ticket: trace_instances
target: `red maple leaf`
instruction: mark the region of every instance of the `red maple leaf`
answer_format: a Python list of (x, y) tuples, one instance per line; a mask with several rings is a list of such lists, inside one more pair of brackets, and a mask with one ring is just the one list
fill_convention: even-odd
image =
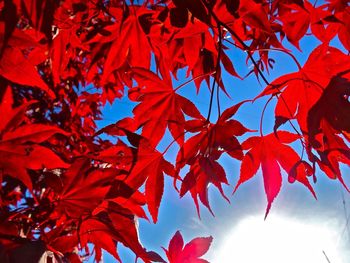
[(195, 203), (199, 215), (199, 209), (197, 195), (202, 203), (212, 212), (207, 198), (208, 185), (211, 183), (218, 188), (223, 197), (228, 200), (223, 191), (221, 184), (228, 184), (225, 171), (221, 165), (216, 161), (224, 152), (232, 157), (241, 160), (243, 156), (242, 148), (236, 137), (242, 135), (250, 130), (245, 127), (239, 122), (231, 118), (237, 111), (243, 102), (229, 108), (223, 112), (215, 124), (209, 122), (203, 117), (200, 119), (187, 121), (185, 126), (187, 131), (197, 134), (189, 138), (181, 147), (177, 155), (176, 166), (177, 170), (183, 168), (186, 164), (190, 165), (190, 170), (186, 175), (183, 180), (180, 192), (181, 197), (189, 190)]
[(158, 212), (164, 189), (164, 173), (174, 177), (175, 175), (175, 171), (173, 165), (167, 161), (163, 158), (162, 154), (157, 151), (150, 145), (148, 141), (143, 138), (140, 141), (138, 146), (137, 159), (138, 160), (128, 176), (125, 181), (126, 184), (133, 189), (137, 189), (143, 185), (146, 181), (145, 190), (146, 200), (149, 210), (154, 222), (157, 222), (158, 216)]
[(98, 161), (101, 168), (102, 167), (115, 168), (122, 171), (129, 172), (134, 162), (134, 157), (131, 148), (130, 148), (124, 143), (120, 140), (118, 140), (116, 144), (109, 147), (105, 149), (101, 150), (98, 151), (94, 154), (89, 155), (90, 158), (95, 160), (95, 162)]
[(60, 134), (67, 135), (69, 134), (56, 127), (42, 124), (37, 124), (25, 123), (26, 117), (26, 112), (29, 106), (36, 102), (31, 102), (25, 103), (16, 108), (12, 108), (13, 104), (12, 90), (8, 86), (0, 104), (0, 113), (2, 117), (0, 123), (0, 168), (1, 166), (0, 181), (3, 175), (9, 175), (20, 180), (30, 189), (32, 189), (32, 181), (26, 169), (37, 170), (45, 168), (49, 169), (60, 168), (67, 168), (68, 164), (62, 161), (58, 155), (48, 148), (41, 145), (40, 144), (46, 141), (55, 134)]
[(64, 214), (72, 218), (79, 218), (90, 214), (104, 199), (109, 191), (113, 181), (119, 174), (119, 170), (112, 168), (104, 168), (100, 169), (92, 167), (89, 159), (81, 158), (83, 159), (77, 159), (64, 174), (62, 180), (63, 188), (57, 199), (57, 204), (56, 208), (59, 213)]
[[(150, 50), (151, 51), (146, 34), (145, 33), (140, 22), (140, 17), (151, 12), (144, 8), (133, 8), (128, 10), (129, 15), (127, 17), (106, 29), (107, 31), (111, 30), (112, 34), (108, 39), (112, 38), (113, 41), (105, 60), (102, 78), (102, 83), (105, 83), (112, 72), (122, 67), (126, 62), (131, 66), (136, 67), (149, 68), (151, 56)], [(102, 35), (99, 35), (98, 37), (89, 42), (99, 42)]]
[(272, 203), (279, 192), (282, 184), (282, 178), (280, 168), (280, 166), (286, 171), (290, 182), (298, 181), (305, 185), (315, 197), (313, 189), (307, 178), (313, 172), (311, 167), (300, 159), (299, 155), (290, 147), (285, 144), (298, 140), (299, 136), (285, 131), (278, 131), (277, 133), (273, 133), (262, 137), (251, 137), (241, 144), (244, 150), (249, 150), (245, 155), (242, 161), (239, 180), (234, 190), (234, 193), (241, 184), (252, 178), (257, 172), (261, 165), (263, 180), (268, 203), (266, 211), (265, 218), (268, 214)]
[[(338, 178), (343, 185), (347, 188), (342, 178), (339, 163), (343, 163), (350, 164), (350, 150), (343, 138), (349, 141), (350, 124), (348, 118), (350, 112), (349, 108), (350, 84), (349, 80), (343, 77), (337, 76), (331, 79), (331, 81), (324, 91), (321, 97), (309, 111), (307, 120), (309, 133), (308, 140), (308, 154), (311, 161), (317, 162), (320, 168), (332, 179)], [(316, 150), (319, 158), (312, 152), (312, 148)], [(332, 107), (327, 106), (332, 104)]]
[(177, 140), (180, 145), (183, 143), (184, 133), (185, 114), (191, 117), (200, 118), (201, 115), (193, 103), (186, 98), (176, 93), (171, 84), (161, 79), (155, 74), (148, 70), (140, 68), (134, 68), (132, 71), (132, 76), (138, 83), (138, 87), (135, 87), (129, 90), (129, 98), (134, 101), (141, 101), (133, 110), (135, 120), (139, 126), (143, 126), (142, 131), (142, 135), (148, 139), (153, 146), (157, 145), (160, 140), (163, 136), (167, 127), (176, 141)]
[(271, 28), (270, 24), (266, 10), (261, 3), (256, 3), (255, 1), (249, 0), (242, 0), (244, 1), (240, 1), (238, 12), (243, 21), (248, 25), (255, 28), (262, 30), (262, 31), (271, 32)]
[(35, 67), (36, 65), (26, 57), (18, 47), (7, 47), (4, 51), (1, 58), (0, 63), (0, 75), (12, 82), (22, 85), (26, 86), (37, 87), (46, 92), (49, 96), (54, 97), (54, 93), (50, 90), (48, 86), (42, 79), (40, 75)]
[(84, 50), (85, 49), (81, 41), (74, 33), (76, 29), (77, 25), (74, 25), (72, 20), (72, 24), (67, 28), (59, 30), (59, 31), (53, 40), (51, 50), (52, 70), (53, 80), (55, 85), (59, 85), (62, 79), (69, 79), (69, 77), (74, 77), (76, 71), (71, 68), (69, 64), (73, 60), (75, 59), (76, 54), (76, 50), (80, 49)]
[(324, 10), (324, 6), (314, 7), (309, 1), (305, 1), (302, 5), (298, 2), (292, 3), (287, 3), (283, 5), (283, 12), (279, 18), (283, 23), (283, 29), (289, 41), (300, 50), (299, 44), (299, 40), (305, 36), (310, 25), (311, 30), (315, 37), (316, 37), (324, 43), (327, 43), (333, 39), (337, 32), (339, 22), (336, 18), (332, 16), (332, 13), (327, 10)]
[(184, 247), (184, 241), (181, 234), (178, 230), (170, 241), (169, 244), (168, 249), (163, 248), (166, 253), (169, 263), (208, 263), (208, 261), (200, 258), (202, 256), (207, 252), (210, 246), (212, 241), (212, 237), (202, 237), (193, 239), (188, 243)]
[[(137, 224), (135, 215), (130, 210), (126, 209), (115, 203), (109, 202), (106, 206), (97, 208), (94, 212), (93, 216), (83, 221), (80, 227), (79, 235), (81, 239), (81, 243), (84, 247), (88, 242), (92, 242), (95, 246), (95, 249), (99, 250), (102, 248), (112, 254), (116, 259), (120, 261), (119, 256), (116, 251), (118, 242), (120, 242), (131, 250), (146, 263), (155, 262), (164, 262), (164, 260), (156, 253), (152, 251), (146, 251), (141, 244), (138, 237)], [(98, 252), (99, 257), (102, 252)]]
[[(309, 27), (310, 21), (310, 16), (307, 10), (302, 6), (296, 3), (286, 5), (282, 5), (285, 11), (278, 17), (283, 23), (283, 29), (286, 34), (288, 40), (295, 46), (300, 50), (299, 44), (299, 40), (304, 36), (307, 31)], [(291, 10), (293, 13), (292, 17), (290, 14)]]
[(277, 128), (288, 120), (296, 118), (303, 133), (307, 134), (307, 116), (309, 111), (320, 98), (324, 90), (334, 76), (349, 69), (350, 63), (350, 58), (336, 48), (323, 44), (316, 48), (310, 55), (304, 67), (300, 68), (298, 72), (288, 74), (278, 78), (271, 83), (258, 97), (270, 94), (279, 94), (278, 101), (275, 110), (276, 121), (275, 122), (275, 129)]
[(221, 183), (228, 184), (225, 171), (223, 167), (216, 161), (210, 158), (206, 157), (197, 157), (194, 163), (190, 165), (190, 170), (183, 179), (180, 191), (180, 198), (184, 195), (189, 191), (195, 203), (197, 210), (198, 215), (200, 215), (198, 200), (198, 197), (203, 204), (207, 207), (213, 215), (209, 202), (208, 197), (208, 187), (211, 183), (218, 188), (223, 197), (229, 202), (229, 199), (225, 195)]

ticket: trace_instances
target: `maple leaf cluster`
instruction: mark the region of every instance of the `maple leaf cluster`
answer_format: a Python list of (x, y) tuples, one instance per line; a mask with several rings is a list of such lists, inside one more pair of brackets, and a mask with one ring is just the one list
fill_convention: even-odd
[[(222, 185), (229, 184), (225, 170), (220, 163), (221, 156), (226, 155), (238, 161), (241, 166), (234, 192), (261, 169), (267, 201), (266, 216), (282, 185), (281, 167), (291, 183), (297, 181), (306, 186), (316, 198), (311, 179), (316, 183), (316, 171), (321, 170), (331, 179), (337, 179), (348, 189), (342, 175), (341, 164), (350, 165), (350, 126), (348, 118), (350, 114), (350, 56), (329, 43), (337, 37), (345, 50), (350, 50), (350, 8), (348, 0), (330, 0), (319, 5), (301, 0), (176, 0), (170, 1), (6, 0), (0, 3), (0, 257), (3, 262), (36, 262), (43, 257), (80, 263), (93, 254), (97, 263), (102, 257), (103, 249), (120, 261), (117, 248), (118, 242), (128, 247), (144, 262), (166, 262), (159, 254), (143, 247), (138, 236), (138, 218), (157, 221), (164, 190), (165, 175), (171, 177), (180, 197), (190, 194), (200, 215), (200, 202), (213, 214), (208, 197), (208, 187), (212, 185), (227, 199)], [(251, 94), (251, 100), (239, 102), (221, 112), (219, 100), (221, 94), (230, 95), (222, 80), (224, 72), (244, 82), (244, 77), (238, 75), (228, 49), (238, 49), (254, 67), (251, 73), (265, 86), (259, 94)], [(261, 115), (260, 127), (247, 127), (234, 117), (239, 109), (266, 96), (272, 101), (276, 101), (274, 130), (265, 136), (262, 127), (265, 108)], [(171, 240), (168, 249), (164, 249), (168, 262), (208, 262), (201, 258), (209, 248), (212, 238), (195, 238), (186, 245), (178, 231)], [(135, 105), (132, 114), (105, 127), (98, 127), (97, 121), (103, 119), (102, 111), (107, 103), (117, 105), (126, 95)], [(299, 71), (280, 76), (270, 83), (266, 77), (274, 64), (270, 52), (285, 52), (296, 64)], [(300, 50), (299, 41), (311, 33), (320, 43), (311, 53), (303, 67), (285, 46), (288, 42)], [(180, 90), (193, 88), (187, 85), (192, 80), (197, 90), (209, 88), (208, 115), (204, 115), (190, 99), (180, 94)], [(174, 141), (161, 153), (160, 144), (168, 132)], [(174, 88), (180, 70), (185, 70), (189, 80)], [(172, 145), (178, 145), (175, 160), (166, 160), (165, 155)], [(212, 120), (215, 96), (218, 103), (218, 119)], [(292, 144), (302, 149), (300, 154)]]

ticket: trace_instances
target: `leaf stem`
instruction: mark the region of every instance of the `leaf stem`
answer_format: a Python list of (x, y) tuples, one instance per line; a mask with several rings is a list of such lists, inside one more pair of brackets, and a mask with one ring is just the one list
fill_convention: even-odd
[[(302, 68), (301, 64), (299, 62), (293, 54), (286, 50), (279, 48), (263, 48), (259, 49), (251, 50), (251, 52), (264, 51), (276, 51), (284, 53), (290, 56), (293, 60), (297, 66), (300, 71)], [(231, 41), (227, 39), (224, 39), (225, 41), (234, 46), (241, 49), (238, 45)]]
[(214, 94), (215, 86), (215, 75), (213, 81), (213, 82), (211, 90), (210, 99), (208, 113), (206, 120), (207, 119), (208, 122), (210, 119), (210, 118), (212, 107)]
[(174, 93), (175, 92), (179, 89), (183, 87), (193, 81), (197, 80), (197, 79), (205, 77), (216, 73), (215, 70), (214, 72), (210, 72), (208, 73), (202, 74), (191, 79), (181, 84), (174, 89)]
[(332, 263), (331, 262), (328, 257), (324, 250), (322, 250), (323, 253), (328, 263)]
[[(215, 90), (215, 86), (218, 90), (219, 89), (219, 85), (215, 85), (219, 83), (217, 80), (221, 79), (220, 68), (220, 62), (222, 47), (222, 36), (221, 27), (220, 23), (217, 23), (218, 34), (219, 38), (218, 45), (218, 52), (216, 64), (215, 69), (214, 77), (212, 86), (211, 91), (210, 101), (209, 106), (207, 118), (207, 121), (210, 121), (210, 118), (212, 109), (213, 99)], [(217, 99), (218, 101), (218, 96)]]
[(189, 131), (185, 131), (184, 133), (178, 136), (176, 137), (178, 138), (174, 138), (172, 141), (165, 149), (165, 150), (160, 154), (164, 156), (166, 153), (170, 148), (177, 140), (178, 139), (182, 136), (183, 136), (188, 132), (190, 131), (188, 130)]
[[(219, 47), (218, 45), (219, 50), (218, 57), (218, 65), (220, 65), (220, 61), (222, 49), (222, 33), (220, 25), (218, 28), (219, 43), (218, 41)], [(220, 102), (220, 90), (218, 85), (217, 89), (216, 97), (217, 101), (218, 113), (218, 117), (219, 119), (221, 115)], [(221, 70), (220, 72), (220, 81), (221, 79)], [(217, 84), (219, 85), (220, 83)]]
[(263, 137), (263, 120), (266, 109), (269, 103), (272, 99), (274, 96), (272, 95), (268, 100), (264, 106), (264, 108), (263, 108), (260, 120), (260, 136)]

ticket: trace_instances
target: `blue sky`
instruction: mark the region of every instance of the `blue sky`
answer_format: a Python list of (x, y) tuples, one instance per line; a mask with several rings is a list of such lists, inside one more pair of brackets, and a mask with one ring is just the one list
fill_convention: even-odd
[[(209, 192), (210, 201), (215, 217), (208, 212), (205, 207), (201, 207), (201, 221), (198, 217), (193, 201), (188, 194), (180, 199), (177, 192), (173, 188), (171, 179), (167, 177), (164, 195), (160, 208), (158, 224), (154, 224), (144, 220), (139, 221), (139, 230), (141, 242), (147, 249), (157, 251), (165, 258), (161, 246), (167, 246), (171, 237), (179, 229), (187, 242), (198, 236), (213, 236), (214, 240), (210, 252), (203, 258), (210, 259), (214, 263), (217, 253), (224, 244), (225, 240), (238, 224), (250, 216), (255, 216), (263, 221), (266, 205), (266, 199), (263, 189), (262, 178), (260, 170), (255, 178), (241, 186), (232, 197), (231, 193), (239, 177), (239, 162), (224, 156), (219, 160), (225, 169), (230, 185), (223, 188), (230, 199), (231, 205), (223, 199), (217, 189), (210, 187)], [(289, 184), (285, 175), (281, 192), (273, 204), (269, 215), (266, 221), (268, 222), (270, 217), (279, 216), (312, 225), (317, 224), (324, 228), (333, 228), (337, 237), (334, 246), (341, 251), (344, 262), (350, 262), (350, 256), (346, 254), (344, 247), (350, 245), (349, 235), (346, 230), (346, 218), (345, 209), (350, 212), (350, 201), (349, 194), (340, 186), (339, 182), (330, 180), (323, 173), (317, 173), (318, 181), (314, 186), (318, 198), (317, 202), (302, 184)], [(224, 74), (224, 82), (232, 100), (221, 94), (221, 102), (222, 110), (244, 99), (253, 99), (265, 86), (260, 84), (253, 75), (242, 81)], [(125, 97), (104, 109), (104, 120), (97, 123), (101, 127), (114, 122), (126, 116), (132, 116), (131, 110), (134, 104)], [(267, 98), (263, 98), (253, 104), (245, 104), (234, 118), (240, 120), (247, 128), (258, 129), (261, 112)], [(276, 60), (274, 68), (266, 78), (270, 81), (283, 74), (292, 72), (298, 69), (290, 57), (282, 53), (271, 52), (270, 57)], [(180, 90), (180, 93), (194, 102), (204, 116), (207, 114), (209, 101), (209, 91), (204, 85), (197, 96), (194, 85), (190, 84)], [(312, 37), (305, 37), (301, 42), (302, 53), (286, 43), (286, 47), (291, 49), (299, 61), (303, 65), (312, 49), (320, 43)], [(251, 68), (251, 63), (246, 64), (244, 54), (238, 50), (231, 49), (228, 53), (240, 75), (244, 76)], [(272, 132), (273, 120), (274, 101), (268, 105), (264, 120), (264, 130), (266, 134)], [(129, 250), (124, 248), (120, 244), (119, 251), (124, 262), (133, 262), (135, 257)], [(177, 146), (173, 146), (165, 156), (170, 162), (174, 162)], [(171, 139), (167, 133), (160, 146), (160, 150), (170, 143)], [(104, 262), (116, 262), (110, 255), (104, 254)], [(344, 167), (344, 180), (350, 184), (348, 176), (349, 169)], [(217, 112), (216, 107), (213, 108), (212, 121), (216, 120)], [(232, 262), (235, 262), (235, 248), (232, 246)], [(184, 83), (184, 78), (180, 77), (178, 83)], [(336, 40), (333, 45), (342, 48)], [(288, 129), (287, 125), (281, 129)], [(179, 74), (184, 76), (184, 71)]]

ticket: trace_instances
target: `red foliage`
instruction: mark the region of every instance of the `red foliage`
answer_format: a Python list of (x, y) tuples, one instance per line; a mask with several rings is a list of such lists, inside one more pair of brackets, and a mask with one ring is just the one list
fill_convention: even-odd
[(169, 263), (189, 263), (200, 262), (204, 263), (209, 261), (199, 258), (207, 252), (212, 241), (212, 237), (202, 238), (195, 238), (185, 245), (184, 246), (184, 241), (181, 234), (178, 230), (170, 241), (168, 249), (163, 248), (166, 253)]
[[(0, 3), (0, 254), (0, 262), (37, 262), (46, 250), (58, 258), (80, 263), (85, 255), (95, 255), (96, 262), (100, 260), (103, 249), (120, 261), (117, 249), (118, 241), (129, 248), (145, 262), (165, 262), (160, 255), (143, 247), (138, 238), (137, 218), (148, 219), (145, 205), (156, 223), (164, 190), (164, 176), (171, 176), (180, 197), (190, 192), (199, 214), (200, 209), (198, 200), (212, 212), (208, 197), (208, 186), (213, 184), (228, 201), (221, 184), (228, 184), (227, 175), (219, 160), (223, 154), (233, 158), (242, 164), (236, 189), (255, 175), (261, 166), (267, 200), (266, 216), (283, 183), (280, 166), (287, 174), (289, 182), (301, 182), (316, 196), (309, 178), (320, 169), (331, 179), (338, 179), (346, 189), (339, 163), (350, 165), (349, 132), (350, 56), (329, 44), (336, 36), (346, 50), (350, 50), (350, 9), (348, 1), (329, 0), (322, 4), (312, 4), (305, 0), (282, 0), (270, 2), (266, 0), (170, 0), (166, 1), (6, 0)], [(252, 71), (266, 86), (258, 96), (251, 94), (252, 102), (267, 96), (276, 101), (274, 132), (264, 136), (262, 129), (264, 110), (261, 115), (259, 134), (243, 125), (243, 120), (232, 118), (247, 101), (242, 101), (221, 112), (219, 100), (221, 92), (229, 95), (222, 80), (223, 72), (244, 81), (236, 72), (228, 46), (241, 51), (254, 66)], [(185, 246), (181, 234), (177, 232), (165, 251), (169, 262), (208, 262), (200, 258), (209, 248), (212, 238), (196, 238)], [(204, 117), (192, 101), (179, 93), (187, 83), (174, 87), (180, 69), (185, 69), (198, 90), (206, 85), (209, 89), (208, 115)], [(107, 102), (116, 104), (125, 94), (136, 104), (131, 115), (99, 130), (95, 121), (103, 119), (102, 111)], [(266, 77), (274, 62), (268, 55), (275, 50), (288, 54), (298, 66), (298, 71), (281, 76), (270, 83)], [(312, 51), (304, 66), (300, 65), (293, 54), (285, 47), (287, 42), (300, 49), (299, 41), (311, 34), (322, 43)], [(164, 155), (174, 142), (179, 146), (176, 160), (166, 160)], [(174, 139), (162, 153), (159, 146), (168, 130)], [(219, 116), (214, 122), (211, 117), (216, 96)], [(305, 155), (299, 153), (291, 144), (300, 144)], [(279, 131), (280, 125), (286, 125), (287, 131)], [(117, 140), (106, 140), (104, 134)]]

